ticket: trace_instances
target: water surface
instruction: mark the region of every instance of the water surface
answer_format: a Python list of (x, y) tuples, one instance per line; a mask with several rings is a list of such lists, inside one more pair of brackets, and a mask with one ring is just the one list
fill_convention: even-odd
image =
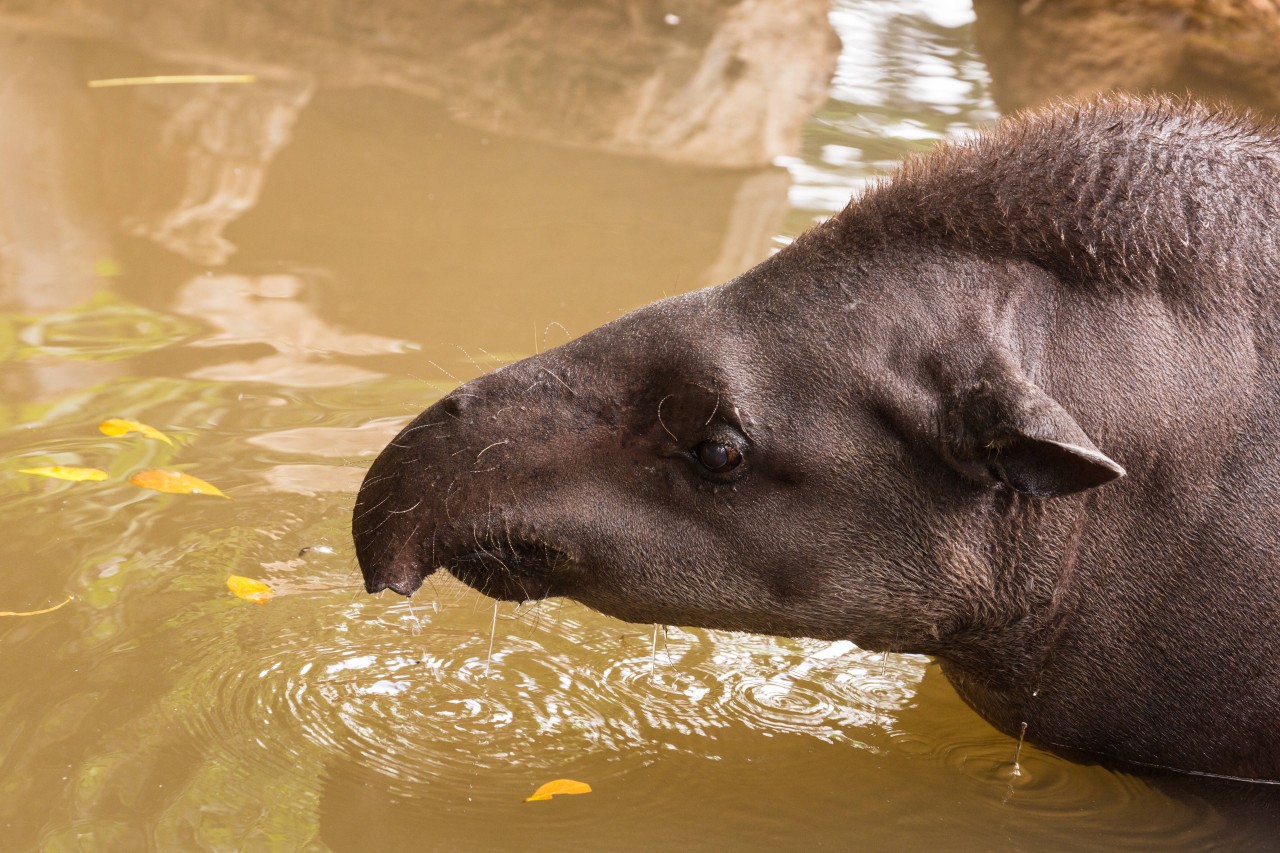
[[(965, 708), (926, 658), (868, 653), (848, 645), (625, 624), (564, 602), (498, 607), (439, 574), (412, 600), (364, 595), (348, 534), (350, 507), (363, 470), (398, 426), (461, 381), (559, 343), (648, 301), (726, 279), (844, 205), (850, 194), (905, 155), (993, 120), (984, 66), (972, 47), (967, 4), (841, 0), (829, 15), (844, 44), (826, 102), (804, 125), (801, 147), (763, 168), (719, 168), (580, 145), (559, 146), (484, 124), (394, 63), (355, 82), (295, 70), (248, 50), (261, 79), (252, 86), (87, 90), (90, 78), (234, 69), (175, 44), (144, 53), (127, 35), (64, 15), (6, 23), (0, 267), (9, 304), (0, 316), (3, 546), (0, 610), (31, 611), (73, 598), (55, 613), (0, 619), (0, 819), (5, 849), (795, 849), (801, 847), (888, 849), (1197, 849), (1248, 842), (1212, 807), (1168, 796), (1140, 780), (1024, 748), (1015, 774), (1015, 745)], [(126, 482), (144, 468), (176, 468), (212, 481), (233, 499), (148, 492)], [(96, 424), (119, 415), (163, 429), (176, 443), (98, 434)], [(100, 466), (110, 479), (73, 484), (17, 473), (41, 465)], [(590, 782), (593, 794), (527, 805), (521, 798), (558, 776)], [(230, 596), (224, 582), (233, 573), (266, 581), (277, 595), (263, 607)]]

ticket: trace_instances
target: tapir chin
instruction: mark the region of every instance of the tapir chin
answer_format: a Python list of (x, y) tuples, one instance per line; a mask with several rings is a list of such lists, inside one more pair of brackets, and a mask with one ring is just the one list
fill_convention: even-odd
[(1280, 780), (1280, 136), (1249, 118), (1194, 103), (1112, 96), (1028, 113), (914, 159), (766, 261), (725, 284), (653, 303), (557, 348), (465, 383), (409, 423), (369, 468), (354, 509), (354, 538), (367, 590), (412, 594), (437, 567), (501, 601), (565, 596), (624, 620), (852, 641), (865, 649), (931, 654), (964, 700), (999, 729), (1056, 750), (1133, 767)]

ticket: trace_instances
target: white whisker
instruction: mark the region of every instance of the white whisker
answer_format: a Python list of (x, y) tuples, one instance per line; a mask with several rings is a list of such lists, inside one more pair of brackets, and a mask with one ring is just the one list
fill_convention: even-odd
[(490, 667), (493, 651), (494, 640), (496, 633), (496, 627), (498, 612), (498, 601), (495, 599), (493, 607), (493, 615), (491, 625), (490, 638), (484, 673), (484, 675), (487, 679), (490, 671)]

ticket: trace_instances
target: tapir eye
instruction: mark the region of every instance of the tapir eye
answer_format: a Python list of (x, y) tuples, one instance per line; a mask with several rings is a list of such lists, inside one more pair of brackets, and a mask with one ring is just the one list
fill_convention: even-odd
[(694, 448), (694, 453), (699, 462), (710, 471), (721, 472), (731, 470), (742, 462), (742, 454), (737, 448), (715, 441), (708, 440), (702, 442)]

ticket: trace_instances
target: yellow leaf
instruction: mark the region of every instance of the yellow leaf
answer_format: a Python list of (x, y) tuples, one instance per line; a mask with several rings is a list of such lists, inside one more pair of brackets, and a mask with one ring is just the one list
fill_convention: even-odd
[(274, 591), (266, 584), (256, 580), (241, 576), (232, 575), (228, 577), (226, 584), (229, 590), (237, 596), (243, 599), (259, 604), (264, 604), (274, 595)]
[(543, 784), (530, 796), (525, 798), (524, 802), (550, 800), (554, 795), (563, 794), (580, 794), (592, 792), (591, 786), (585, 783), (567, 779), (559, 779)]
[(229, 498), (218, 489), (204, 480), (181, 472), (159, 469), (152, 469), (136, 473), (130, 477), (129, 484), (168, 493), (181, 494), (206, 494)]
[(0, 617), (22, 617), (39, 615), (52, 612), (57, 610), (64, 606), (73, 599), (69, 594), (64, 601), (54, 606), (48, 608), (32, 611), (22, 612), (4, 611), (0, 611)]
[(105, 435), (114, 437), (137, 431), (146, 437), (163, 441), (171, 446), (175, 446), (173, 442), (167, 435), (152, 427), (134, 420), (118, 418), (111, 418), (99, 424), (99, 430)]
[(36, 475), (72, 481), (102, 481), (108, 478), (108, 472), (95, 468), (60, 466), (43, 467), (20, 469), (21, 473)]

